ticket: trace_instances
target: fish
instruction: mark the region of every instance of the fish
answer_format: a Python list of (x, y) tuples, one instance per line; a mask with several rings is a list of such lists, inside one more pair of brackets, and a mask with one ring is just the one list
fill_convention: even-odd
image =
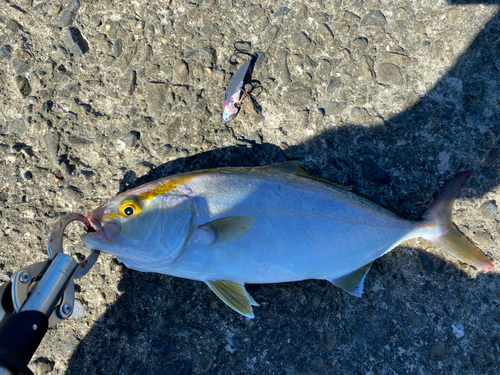
[(250, 66), (250, 61), (245, 61), (238, 70), (233, 77), (229, 83), (224, 94), (223, 103), (223, 123), (230, 122), (238, 114), (241, 102), (248, 94), (243, 89), (243, 85), (246, 74)]
[(262, 167), (238, 167), (210, 169), (172, 175), (137, 187), (120, 194), (87, 215), (89, 221), (98, 231), (84, 234), (81, 239), (89, 247), (114, 255), (128, 267), (139, 271), (160, 273), (204, 282), (220, 299), (237, 312), (249, 318), (254, 318), (253, 307), (259, 306), (245, 289), (245, 284), (264, 284), (316, 279), (326, 280), (359, 298), (363, 293), (363, 282), (373, 262), (405, 240), (421, 237), (440, 247), (461, 261), (482, 269), (490, 269), (495, 266), (451, 221), (453, 205), (456, 195), (469, 176), (470, 172), (459, 173), (447, 183), (419, 221), (405, 219), (351, 188), (308, 173), (299, 162), (286, 162)]

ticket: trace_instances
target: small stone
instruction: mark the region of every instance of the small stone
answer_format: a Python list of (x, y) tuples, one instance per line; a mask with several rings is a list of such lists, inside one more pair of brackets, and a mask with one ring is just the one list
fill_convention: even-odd
[(342, 81), (341, 77), (330, 77), (330, 81), (327, 88), (327, 92), (330, 93), (334, 92), (338, 89), (342, 88)]
[(168, 159), (166, 158), (173, 157), (177, 152), (177, 150), (169, 144), (168, 144), (161, 146), (158, 150), (158, 154), (163, 158)]
[(325, 23), (324, 23), (319, 26), (319, 32), (322, 36), (326, 43), (331, 43), (334, 39), (334, 35), (332, 31), (329, 26)]
[(308, 9), (308, 7), (304, 4), (298, 9), (297, 14), (297, 18), (302, 20), (306, 20), (307, 19), (309, 14)]
[(46, 113), (45, 114), (49, 113), (52, 109), (53, 105), (53, 102), (50, 100), (46, 100), (42, 105), (42, 112)]
[(368, 42), (367, 38), (362, 37), (355, 39), (354, 43), (359, 49), (363, 51), (364, 50), (367, 48), (368, 44)]
[(495, 216), (498, 212), (498, 209), (495, 201), (494, 200), (490, 200), (490, 201), (485, 202), (480, 206), (479, 210), (484, 219), (490, 219)]
[(375, 75), (374, 66), (374, 62), (370, 57), (365, 55), (361, 58), (359, 66), (360, 72), (363, 77), (369, 80), (372, 80)]
[(295, 45), (300, 48), (307, 48), (311, 44), (311, 40), (308, 35), (304, 32), (303, 31), (294, 35), (293, 39), (292, 40)]
[(118, 33), (118, 29), (120, 28), (119, 22), (109, 20), (104, 23), (104, 31), (109, 38), (113, 40), (114, 39), (115, 39)]
[(334, 101), (324, 100), (323, 103), (323, 108), (325, 112), (326, 115), (330, 115), (330, 116), (339, 114), (345, 109), (346, 105), (346, 103), (342, 101)]
[(33, 1), (34, 0), (21, 0), (20, 3), (20, 4), (23, 8), (30, 9), (32, 7)]
[(31, 92), (31, 87), (28, 80), (24, 77), (19, 75), (15, 77), (15, 82), (19, 92), (24, 97), (28, 96)]
[(10, 19), (7, 23), (7, 28), (14, 32), (18, 32), (23, 29), (22, 28), (21, 24), (16, 21), (12, 19)]
[(173, 76), (174, 80), (178, 83), (185, 83), (188, 79), (189, 72), (188, 65), (184, 60), (178, 60), (175, 64), (173, 68)]
[(299, 86), (295, 88), (288, 94), (288, 101), (294, 106), (301, 107), (301, 108), (305, 107), (309, 103), (311, 99), (312, 93), (311, 89), (308, 87), (303, 86)]
[(140, 164), (136, 166), (138, 167), (135, 168), (135, 172), (138, 177), (149, 175), (152, 169), (151, 165), (143, 163)]
[(488, 232), (482, 231), (481, 232), (475, 233), (472, 238), (479, 246), (480, 248), (483, 247), (483, 248), (491, 246), (495, 246), (495, 242), (492, 237)]
[(28, 130), (26, 126), (26, 124), (22, 118), (17, 118), (19, 119), (12, 120), (9, 125), (9, 132), (12, 133), (16, 134), (21, 135), (25, 134)]
[(79, 0), (71, 0), (67, 6), (64, 9), (61, 15), (60, 22), (60, 26), (63, 27), (67, 27), (72, 25), (76, 16), (78, 9), (79, 11), (80, 4)]
[(444, 342), (439, 341), (434, 343), (433, 344), (430, 349), (430, 358), (434, 361), (441, 361), (445, 359), (448, 354), (449, 350), (448, 348)]
[(61, 195), (64, 201), (68, 203), (72, 203), (79, 200), (83, 195), (83, 194), (77, 187), (73, 186), (68, 186), (68, 187), (64, 189), (61, 193)]
[(123, 42), (121, 38), (119, 38), (115, 40), (113, 44), (113, 54), (115, 58), (119, 58), (121, 56), (123, 49)]
[(28, 171), (27, 170), (24, 174), (24, 178), (27, 180), (31, 180), (33, 177), (33, 176), (32, 172)]
[(14, 69), (16, 72), (16, 73), (20, 75), (25, 73), (29, 71), (31, 67), (30, 66), (30, 65), (25, 62), (20, 60), (14, 59), (12, 62)]
[(362, 174), (365, 179), (369, 181), (377, 183), (386, 184), (391, 181), (391, 177), (378, 165), (375, 162), (371, 157), (368, 156), (363, 159), (362, 168)]
[(129, 71), (123, 78), (118, 81), (118, 85), (120, 89), (120, 92), (124, 93), (129, 96), (132, 95), (135, 89), (137, 81), (137, 78), (136, 71)]
[(74, 56), (79, 57), (89, 51), (89, 47), (88, 43), (83, 36), (78, 28), (74, 27), (69, 27), (67, 30), (63, 39), (64, 42), (73, 54)]
[(325, 23), (329, 22), (329, 14), (324, 12), (317, 12), (312, 15), (313, 19), (318, 23)]
[(210, 62), (215, 62), (216, 58), (216, 56), (215, 49), (206, 46), (201, 48), (201, 55), (205, 58)]
[(116, 60), (114, 56), (109, 55), (108, 54), (102, 63), (102, 67), (105, 69), (107, 69), (109, 68), (114, 64)]
[(452, 324), (452, 329), (453, 333), (457, 339), (459, 339), (463, 337), (465, 335), (464, 328), (463, 324), (455, 322), (455, 323)]
[(385, 17), (380, 11), (376, 10), (377, 11), (371, 11), (362, 19), (361, 24), (367, 26), (371, 26), (379, 28), (381, 28), (385, 25), (386, 21)]
[(74, 300), (73, 312), (71, 316), (71, 318), (76, 319), (83, 317), (84, 315), (85, 310), (83, 304), (77, 299)]
[(388, 63), (380, 63), (377, 68), (376, 74), (378, 81), (382, 84), (397, 86), (402, 84), (403, 80), (400, 68), (394, 64)]
[(141, 65), (145, 65), (147, 63), (151, 61), (153, 54), (153, 50), (151, 45), (144, 45), (141, 49), (140, 58), (139, 62), (140, 60)]
[(10, 59), (12, 55), (12, 47), (9, 45), (5, 45), (1, 47), (0, 48), (0, 58), (5, 59)]
[(173, 94), (170, 88), (166, 84), (160, 83), (151, 83), (145, 83), (145, 88), (144, 97), (148, 107), (149, 111), (155, 120), (159, 120), (163, 118), (164, 114), (166, 114), (167, 110), (165, 103), (169, 103), (172, 104), (173, 100)]
[(88, 145), (92, 143), (92, 141), (88, 140), (88, 139), (76, 136), (69, 136), (68, 139), (69, 142), (72, 146), (77, 147), (83, 147)]
[(59, 139), (62, 137), (58, 134), (60, 133), (52, 132), (54, 133), (48, 133), (43, 136), (42, 137), (42, 143), (45, 147), (49, 154), (53, 156), (57, 155), (57, 151), (59, 151)]
[(130, 131), (124, 138), (123, 140), (126, 146), (130, 148), (134, 147), (136, 145), (140, 138), (140, 132), (134, 131)]

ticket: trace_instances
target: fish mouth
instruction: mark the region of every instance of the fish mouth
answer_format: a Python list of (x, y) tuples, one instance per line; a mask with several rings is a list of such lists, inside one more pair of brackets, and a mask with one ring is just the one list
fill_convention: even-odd
[(102, 243), (112, 244), (117, 239), (119, 232), (120, 234), (121, 227), (118, 223), (114, 222), (110, 222), (102, 224), (94, 215), (90, 214), (85, 216), (92, 226), (95, 227), (96, 231), (88, 233), (82, 236), (82, 239), (91, 240), (94, 244), (95, 242)]

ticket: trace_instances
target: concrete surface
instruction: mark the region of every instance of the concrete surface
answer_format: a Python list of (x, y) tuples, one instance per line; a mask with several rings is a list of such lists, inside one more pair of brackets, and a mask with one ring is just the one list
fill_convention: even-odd
[[(454, 220), (461, 230), (498, 264), (500, 175), (500, 21), (498, 1), (356, 1), (182, 0), (110, 1), (8, 0), (0, 3), (0, 281), (5, 282), (22, 266), (46, 259), (45, 246), (52, 226), (67, 211), (87, 212), (126, 188), (173, 173), (209, 167), (260, 165), (298, 159), (312, 173), (345, 183), (409, 218), (418, 218), (448, 179), (461, 170), (474, 172), (454, 205)], [(375, 262), (365, 284), (365, 295), (360, 300), (323, 281), (247, 286), (259, 306), (252, 321), (227, 308), (203, 283), (128, 270), (110, 256), (103, 255), (90, 274), (77, 282), (77, 310), (71, 319), (50, 330), (30, 364), (36, 374), (404, 374), (500, 373), (500, 270), (485, 272), (463, 264), (422, 239), (407, 242)], [(222, 94), (233, 73), (248, 56), (235, 54), (234, 42), (250, 53), (261, 53), (251, 77), (262, 85), (253, 92), (266, 120), (260, 118), (248, 100), (235, 120), (225, 126), (221, 120)], [(79, 228), (72, 230), (65, 242), (66, 249), (81, 260), (89, 251), (78, 241)]]

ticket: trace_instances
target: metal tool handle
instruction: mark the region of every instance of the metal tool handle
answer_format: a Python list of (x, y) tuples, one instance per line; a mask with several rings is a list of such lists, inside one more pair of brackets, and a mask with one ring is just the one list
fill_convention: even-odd
[(0, 323), (0, 360), (4, 366), (4, 371), (11, 371), (11, 373), (32, 374), (27, 365), (47, 331), (50, 317), (67, 287), (72, 280), (78, 265), (73, 258), (63, 253), (57, 253), (41, 280), (37, 282), (32, 292), (21, 308), (20, 312), (7, 315)]
[(39, 345), (49, 327), (69, 317), (72, 313), (74, 300), (74, 284), (73, 279), (81, 277), (87, 273), (97, 260), (99, 252), (93, 251), (85, 261), (80, 263), (63, 252), (62, 246), (64, 229), (71, 221), (78, 221), (83, 224), (86, 230), (93, 230), (84, 215), (74, 213), (69, 213), (59, 220), (49, 238), (48, 253), (50, 260), (28, 266), (15, 273), (9, 283), (0, 287), (0, 375), (13, 374), (32, 374), (28, 364)]

